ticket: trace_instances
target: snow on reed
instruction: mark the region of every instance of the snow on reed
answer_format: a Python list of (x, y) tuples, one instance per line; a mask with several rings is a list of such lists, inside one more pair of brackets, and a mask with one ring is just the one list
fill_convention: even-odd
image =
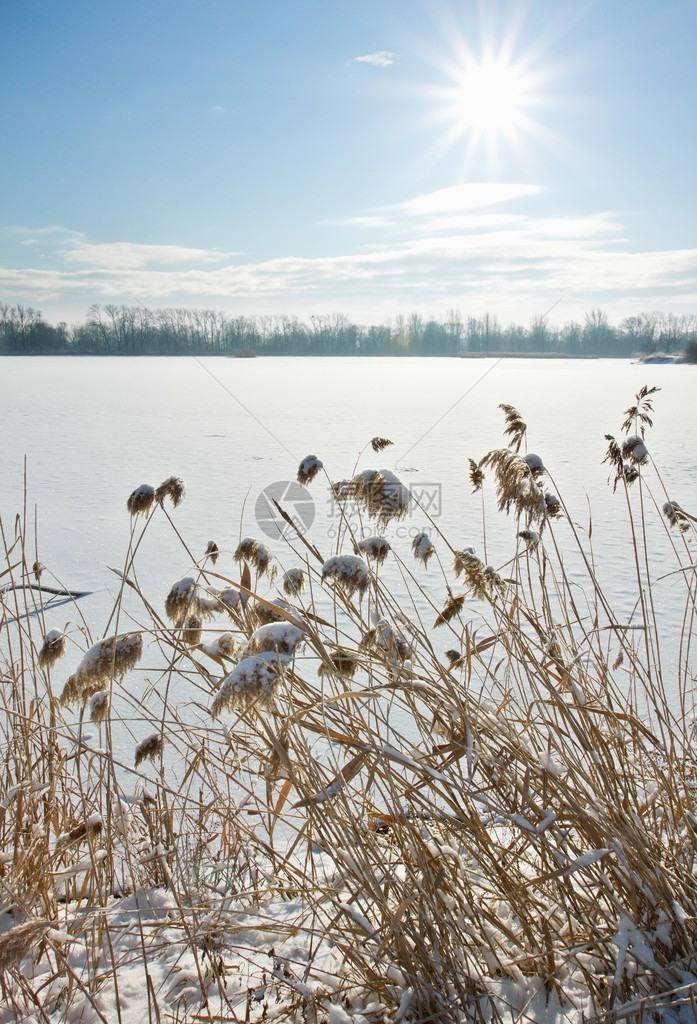
[(384, 527), (392, 521), (400, 519), (407, 515), (410, 507), (411, 494), (394, 473), (388, 469), (374, 470), (366, 469), (352, 478), (347, 487), (347, 496), (355, 500), (360, 507), (370, 516), (375, 518), (380, 527)]
[(271, 553), (264, 543), (252, 537), (246, 537), (241, 540), (236, 549), (233, 556), (236, 561), (246, 561), (253, 565), (259, 575), (262, 576), (268, 573), (272, 557)]
[(134, 754), (134, 766), (137, 768), (145, 761), (153, 762), (161, 753), (164, 747), (164, 737), (161, 732), (157, 732), (151, 734), (145, 738), (136, 746)]
[(424, 567), (427, 567), (429, 559), (435, 554), (435, 547), (432, 542), (430, 537), (424, 530), (415, 536), (412, 541), (412, 550), (415, 558), (419, 561), (423, 563)]
[(267, 706), (273, 699), (274, 690), (277, 683), (281, 667), (278, 655), (270, 651), (249, 656), (240, 661), (228, 676), (223, 679), (213, 701), (210, 711), (211, 717), (215, 719), (225, 710), (233, 710), (244, 711), (254, 704), (261, 707)]
[(241, 653), (242, 660), (251, 655), (267, 652), (276, 652), (283, 661), (288, 660), (295, 652), (299, 644), (306, 637), (306, 630), (286, 621), (280, 621), (262, 625), (253, 632)]
[(48, 632), (45, 636), (38, 657), (39, 665), (46, 668), (50, 667), (65, 654), (67, 644), (67, 639), (64, 633), (59, 630), (55, 629)]
[(147, 516), (155, 504), (155, 488), (147, 484), (142, 484), (135, 488), (127, 500), (127, 509), (132, 516)]
[(216, 542), (211, 540), (208, 543), (204, 553), (204, 558), (209, 558), (212, 564), (215, 564), (219, 558), (220, 552), (219, 548)]
[(321, 572), (322, 580), (332, 580), (350, 599), (357, 591), (361, 600), (370, 583), (370, 573), (364, 560), (358, 556), (345, 554), (331, 557), (324, 562)]
[(297, 475), (297, 480), (300, 485), (308, 485), (318, 474), (323, 468), (323, 463), (314, 455), (307, 455), (301, 462), (298, 468)]
[(282, 585), (284, 592), (290, 596), (297, 596), (304, 590), (306, 579), (305, 573), (301, 568), (294, 567), (285, 572), (282, 579)]
[(103, 639), (92, 646), (84, 655), (75, 672), (67, 681), (60, 698), (62, 704), (68, 706), (83, 703), (98, 691), (107, 688), (110, 682), (119, 680), (139, 662), (143, 651), (143, 637), (141, 632), (132, 632)]
[(390, 544), (385, 537), (376, 535), (364, 538), (356, 544), (359, 551), (378, 565), (382, 565), (391, 549)]

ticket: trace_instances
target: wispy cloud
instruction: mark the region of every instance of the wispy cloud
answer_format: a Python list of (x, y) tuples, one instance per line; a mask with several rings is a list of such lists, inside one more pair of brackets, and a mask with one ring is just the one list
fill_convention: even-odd
[(384, 68), (393, 64), (396, 59), (396, 54), (385, 50), (381, 50), (372, 53), (355, 56), (347, 63), (352, 64), (365, 64), (380, 68)]
[(467, 182), (415, 196), (401, 202), (371, 209), (356, 216), (324, 222), (333, 226), (346, 226), (371, 229), (406, 226), (407, 230), (412, 230), (416, 219), (429, 220), (446, 215), (451, 216), (537, 195), (542, 191), (540, 186), (532, 184), (500, 182)]
[[(342, 310), (362, 321), (374, 322), (401, 311), (416, 311), (426, 316), (440, 315), (448, 308), (459, 307), (465, 315), (495, 312), (501, 320), (522, 322), (564, 297), (554, 313), (559, 321), (581, 316), (590, 308), (602, 306), (616, 319), (638, 310), (656, 308), (690, 311), (697, 291), (697, 249), (639, 250), (628, 238), (621, 216), (609, 210), (581, 216), (541, 216), (526, 206), (539, 189), (533, 185), (484, 185), (444, 189), (395, 204), (383, 216), (390, 229), (370, 236), (371, 242), (334, 255), (282, 257), (257, 261), (228, 252), (171, 245), (146, 245), (124, 242), (97, 244), (64, 229), (33, 233), (42, 247), (24, 249), (29, 266), (0, 268), (0, 294), (7, 301), (59, 308), (85, 308), (93, 302), (142, 302), (147, 305), (215, 305), (237, 313), (284, 312), (302, 315)], [(502, 210), (495, 204), (517, 199), (515, 208)]]
[(215, 114), (222, 114), (226, 112), (226, 109), (223, 105), (215, 105), (211, 106), (210, 111)]
[(91, 243), (84, 241), (64, 251), (65, 262), (72, 264), (76, 263), (102, 269), (123, 270), (143, 269), (150, 266), (170, 266), (180, 264), (203, 264), (218, 263), (231, 257), (234, 253), (172, 245), (142, 244), (125, 242), (103, 243)]

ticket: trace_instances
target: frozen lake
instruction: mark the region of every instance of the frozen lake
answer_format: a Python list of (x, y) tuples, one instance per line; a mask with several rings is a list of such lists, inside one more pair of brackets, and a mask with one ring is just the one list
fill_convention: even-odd
[[(39, 559), (68, 587), (96, 592), (79, 604), (96, 640), (103, 633), (117, 586), (107, 567), (123, 565), (131, 525), (125, 499), (139, 483), (157, 484), (172, 473), (184, 478), (188, 498), (171, 514), (193, 553), (200, 559), (209, 540), (215, 540), (223, 553), (215, 569), (239, 578), (231, 555), (241, 535), (257, 535), (282, 557), (284, 546), (264, 536), (255, 514), (258, 495), (270, 485), (293, 481), (301, 458), (316, 453), (333, 480), (352, 475), (358, 453), (377, 434), (395, 442), (381, 454), (365, 451), (359, 467), (390, 467), (428, 504), (436, 521), (456, 548), (471, 545), (484, 554), (480, 496), (471, 494), (466, 462), (504, 444), (501, 401), (517, 406), (528, 423), (528, 446), (541, 456), (577, 522), (587, 527), (592, 508), (594, 550), (600, 577), (620, 605), (629, 603), (631, 567), (623, 496), (608, 485), (604, 433), (619, 434), (624, 412), (643, 383), (662, 388), (655, 398), (655, 425), (646, 440), (671, 496), (689, 510), (697, 511), (697, 477), (694, 367), (674, 365), (641, 366), (618, 360), (302, 359), (78, 358), (6, 358), (1, 360), (3, 445), (0, 454), (0, 515), (11, 534), (15, 514), (22, 510), (26, 458), (26, 500), (30, 522), (37, 508)], [(190, 571), (191, 562), (160, 516), (150, 529), (137, 562), (140, 585), (159, 609), (172, 582)], [(309, 486), (313, 502), (303, 508), (313, 542), (329, 556), (337, 523), (324, 480), (320, 476)], [(488, 519), (486, 560), (501, 566), (515, 551), (515, 522), (494, 512)], [(410, 557), (410, 537), (428, 524), (418, 511), (390, 531), (405, 560)], [(658, 532), (651, 558), (658, 572), (668, 561), (668, 542)], [(655, 597), (666, 615), (680, 615), (667, 587), (658, 586)], [(62, 627), (75, 613), (65, 604), (51, 612), (49, 625)], [(666, 498), (651, 469), (647, 476), (660, 506)], [(433, 597), (440, 603), (444, 585), (433, 570)], [(659, 512), (649, 507), (648, 517), (659, 520)]]

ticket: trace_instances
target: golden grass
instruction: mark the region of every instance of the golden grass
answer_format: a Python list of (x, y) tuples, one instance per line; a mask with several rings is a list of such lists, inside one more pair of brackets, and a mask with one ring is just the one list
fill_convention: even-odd
[[(200, 566), (167, 607), (171, 625), (138, 587), (128, 549), (123, 585), (142, 602), (141, 626), (94, 643), (72, 674), (45, 651), (45, 608), (18, 586), (32, 570), (23, 525), (6, 549), (0, 610), (2, 717), (0, 721), (0, 900), (18, 923), (0, 939), (0, 970), (7, 997), (45, 1017), (53, 1011), (39, 990), (27, 990), (20, 965), (32, 952), (66, 974), (66, 1000), (118, 990), (119, 967), (109, 954), (118, 938), (108, 912), (122, 895), (162, 888), (173, 898), (168, 923), (193, 959), (202, 1020), (254, 1018), (253, 1002), (235, 1009), (225, 983), (231, 904), (243, 911), (277, 899), (300, 901), (311, 930), (310, 948), (329, 940), (344, 963), (319, 1003), (289, 970), (274, 973), (285, 1020), (327, 1020), (328, 1002), (348, 1010), (359, 997), (409, 1021), (525, 1019), (524, 1007), (510, 1007), (510, 987), (538, 983), (572, 1020), (581, 1003), (588, 1020), (632, 1019), (690, 1002), (697, 970), (697, 761), (694, 751), (690, 657), (695, 608), (692, 516), (668, 500), (653, 463), (635, 459), (636, 479), (615, 481), (631, 517), (628, 556), (635, 575), (638, 616), (630, 624), (616, 614), (600, 583), (589, 540), (568, 514), (547, 473), (534, 477), (519, 452), (528, 434), (519, 413), (504, 406), (510, 447), (469, 465), (478, 489), (488, 487), (481, 468), (492, 468), (498, 506), (510, 518), (510, 556), (497, 569), (450, 545), (434, 526), (404, 558), (391, 548), (406, 590), (398, 591), (353, 554), (333, 555), (309, 544), (276, 552), (247, 537), (234, 553), (269, 583), (273, 558), (306, 565), (285, 573), (283, 587), (300, 605)], [(682, 639), (662, 635), (652, 602), (652, 538), (658, 529), (670, 538), (676, 564), (661, 568), (683, 599)], [(401, 489), (389, 496), (390, 477), (370, 474), (352, 479), (353, 498), (378, 523), (403, 514)], [(81, 980), (72, 977), (50, 929), (76, 932), (95, 951)], [(192, 601), (216, 593), (251, 591), (253, 603), (208, 609), (206, 630)], [(153, 1023), (174, 1011), (162, 991), (148, 999)], [(628, 437), (644, 429), (648, 394), (638, 397)], [(117, 731), (135, 733), (135, 754), (121, 755)], [(566, 570), (571, 551), (586, 573), (583, 588)], [(85, 715), (99, 731), (98, 743), (84, 738)], [(139, 924), (145, 972), (151, 937)], [(143, 518), (162, 515), (159, 495)], [(347, 525), (348, 551), (361, 547)], [(458, 576), (465, 593), (452, 594)]]

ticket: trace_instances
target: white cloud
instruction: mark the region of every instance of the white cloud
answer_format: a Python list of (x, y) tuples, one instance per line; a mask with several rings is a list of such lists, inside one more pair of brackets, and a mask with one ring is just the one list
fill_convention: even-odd
[(370, 236), (372, 244), (325, 256), (289, 256), (255, 261), (231, 253), (172, 245), (146, 245), (124, 242), (97, 244), (65, 229), (34, 233), (51, 255), (31, 248), (27, 267), (0, 269), (0, 295), (7, 301), (46, 307), (47, 314), (58, 320), (66, 307), (86, 309), (92, 302), (141, 302), (146, 305), (213, 305), (236, 313), (284, 312), (307, 316), (339, 309), (364, 322), (376, 322), (399, 311), (436, 315), (457, 306), (466, 314), (496, 313), (502, 321), (524, 322), (562, 298), (553, 315), (559, 321), (582, 316), (585, 310), (603, 305), (614, 320), (643, 309), (662, 308), (679, 312), (691, 310), (697, 288), (697, 248), (660, 251), (637, 251), (616, 213), (605, 211), (583, 216), (544, 217), (520, 210), (488, 209), (489, 205), (536, 194), (536, 186), (502, 185), (444, 189), (395, 205), (384, 218), (390, 229)]
[(64, 251), (65, 262), (83, 264), (93, 267), (117, 270), (143, 269), (150, 265), (203, 264), (219, 262), (230, 257), (232, 253), (173, 245), (142, 244), (125, 242), (103, 243), (89, 243), (84, 241)]
[(226, 107), (219, 105), (213, 105), (210, 109), (211, 112), (215, 114), (222, 114), (226, 112)]
[(393, 64), (397, 55), (389, 51), (381, 50), (369, 54), (359, 55), (354, 57), (348, 62), (349, 64), (358, 63), (367, 64), (375, 67), (384, 68)]

